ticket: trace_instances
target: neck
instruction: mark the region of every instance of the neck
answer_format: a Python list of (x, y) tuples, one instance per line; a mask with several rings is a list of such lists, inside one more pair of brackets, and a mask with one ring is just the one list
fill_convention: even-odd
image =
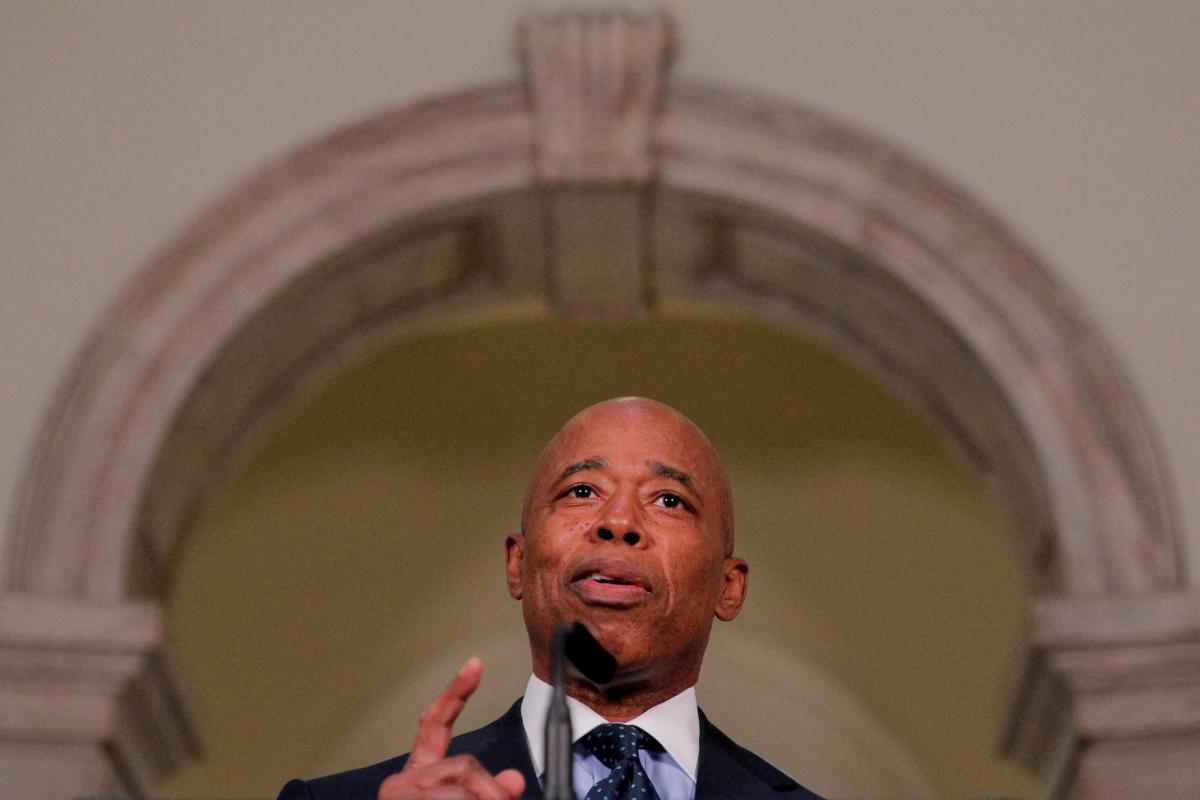
[(598, 715), (611, 722), (623, 723), (634, 719), (654, 707), (684, 691), (689, 686), (644, 688), (622, 687), (606, 687), (602, 689), (584, 681), (568, 683), (568, 694), (593, 709)]
[[(651, 680), (647, 676), (621, 675), (612, 683), (600, 687), (572, 671), (566, 676), (566, 691), (569, 696), (585, 704), (607, 721), (620, 723), (627, 722), (693, 686), (698, 679), (698, 668), (670, 680)], [(551, 682), (548, 670), (535, 668), (535, 675), (547, 683)]]

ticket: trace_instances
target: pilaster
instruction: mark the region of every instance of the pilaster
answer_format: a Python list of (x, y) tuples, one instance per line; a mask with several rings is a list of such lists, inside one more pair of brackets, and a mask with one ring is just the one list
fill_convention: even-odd
[(1190, 800), (1200, 785), (1200, 593), (1183, 591), (1169, 594), (1086, 599), (1040, 599), (1033, 608), (1030, 643), (1023, 660), (1022, 675), (1003, 743), (1006, 751), (1050, 780), (1054, 800), (1132, 800), (1153, 797), (1157, 800)]
[(90, 604), (73, 599), (11, 593), (0, 599), (0, 766), (0, 784), (15, 797), (63, 797), (95, 793), (100, 790), (140, 793), (199, 754), (194, 715), (187, 709), (173, 672), (159, 654), (163, 638), (161, 610), (152, 603), (135, 601)]

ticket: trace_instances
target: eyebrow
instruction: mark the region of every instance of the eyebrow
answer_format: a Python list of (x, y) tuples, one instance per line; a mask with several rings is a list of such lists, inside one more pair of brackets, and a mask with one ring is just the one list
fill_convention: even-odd
[(664, 477), (674, 480), (686, 487), (695, 491), (695, 486), (693, 480), (689, 474), (679, 469), (657, 461), (648, 461), (646, 463), (652, 473)]
[(593, 456), (574, 463), (566, 467), (560, 475), (556, 482), (557, 483), (578, 472), (592, 470), (601, 469), (608, 466), (608, 462), (605, 458), (598, 456)]

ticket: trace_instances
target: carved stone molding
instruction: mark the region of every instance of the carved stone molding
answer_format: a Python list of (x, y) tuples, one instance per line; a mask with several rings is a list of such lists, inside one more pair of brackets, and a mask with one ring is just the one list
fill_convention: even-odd
[(518, 47), (523, 59), (534, 127), (535, 168), (543, 184), (622, 184), (647, 182), (653, 174), (652, 131), (660, 106), (673, 44), (672, 21), (663, 14), (644, 16), (616, 13), (566, 13), (548, 16), (536, 15), (523, 19), (518, 32)]
[[(1137, 401), (1096, 327), (1069, 291), (1001, 224), (956, 188), (890, 145), (806, 109), (701, 86), (673, 84), (658, 128), (659, 190), (719, 199), (707, 213), (719, 232), (751, 232), (727, 242), (713, 263), (678, 272), (694, 295), (718, 303), (726, 298), (827, 340), (912, 401), (940, 428), (1010, 509), (1033, 592), (1102, 595), (1170, 590), (1183, 582), (1178, 525), (1162, 458)], [(739, 266), (738, 250), (756, 241), (784, 244), (771, 274), (754, 274)], [(842, 280), (837, 290), (823, 298), (812, 296), (814, 272)], [(989, 411), (962, 407), (978, 396)]]
[[(1196, 790), (1200, 757), (1200, 593), (1182, 592), (1161, 595), (1093, 600), (1043, 599), (1035, 602), (1029, 648), (1004, 736), (1004, 748), (1033, 770), (1049, 777), (1056, 786), (1055, 797), (1099, 797), (1121, 800), (1150, 797), (1183, 798)], [(1167, 773), (1158, 767), (1173, 764)]]
[(1200, 759), (1185, 758), (1199, 736), (1194, 597), (1180, 561), (1180, 535), (1161, 454), (1125, 376), (1081, 305), (1023, 245), (977, 203), (896, 148), (808, 109), (702, 85), (665, 81), (672, 33), (665, 17), (565, 15), (527, 19), (520, 34), (527, 78), (384, 113), (308, 146), (262, 169), (196, 221), (139, 271), (88, 338), (47, 415), (17, 504), (0, 598), (0, 780), (7, 781), (16, 757), (41, 765), (29, 798), (142, 786), (195, 757), (199, 747), (184, 689), (169, 670), (159, 612), (179, 555), (208, 499), (276, 418), (319, 380), (421, 324), (502, 314), (566, 314), (611, 321), (673, 308), (710, 308), (747, 315), (824, 340), (905, 397), (937, 426), (1007, 509), (1034, 606), (1028, 658), (1007, 741), (1011, 750), (1056, 779), (1059, 798), (1110, 798), (1097, 781), (1116, 772), (1160, 781), (1164, 762), (1200, 782)]
[(164, 642), (159, 605), (145, 601), (99, 604), (9, 593), (0, 600), (0, 744), (26, 754), (15, 788), (12, 774), (5, 773), (5, 787), (15, 797), (47, 797), (46, 786), (68, 796), (121, 788), (142, 792), (199, 755), (200, 746), (183, 691), (158, 652)]
[(570, 13), (527, 16), (518, 29), (518, 46), (523, 60), (533, 126), (534, 165), (542, 193), (548, 240), (551, 301), (559, 312), (574, 317), (611, 320), (645, 315), (654, 303), (652, 267), (648, 262), (649, 210), (646, 193), (636, 189), (652, 182), (655, 172), (654, 127), (659, 117), (673, 45), (673, 25), (664, 14)]

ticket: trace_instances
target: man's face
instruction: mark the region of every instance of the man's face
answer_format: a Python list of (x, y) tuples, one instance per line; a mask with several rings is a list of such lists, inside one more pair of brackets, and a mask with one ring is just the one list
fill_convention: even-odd
[(524, 534), (508, 538), (507, 574), (510, 593), (521, 601), (534, 655), (535, 671), (545, 676), (554, 623), (583, 621), (618, 660), (620, 681), (695, 681), (714, 615), (729, 620), (739, 612), (745, 591), (746, 564), (726, 553), (727, 485), (723, 470), (707, 439), (685, 418), (662, 404), (632, 398), (610, 401), (589, 408), (569, 422), (543, 453), (531, 487)]

